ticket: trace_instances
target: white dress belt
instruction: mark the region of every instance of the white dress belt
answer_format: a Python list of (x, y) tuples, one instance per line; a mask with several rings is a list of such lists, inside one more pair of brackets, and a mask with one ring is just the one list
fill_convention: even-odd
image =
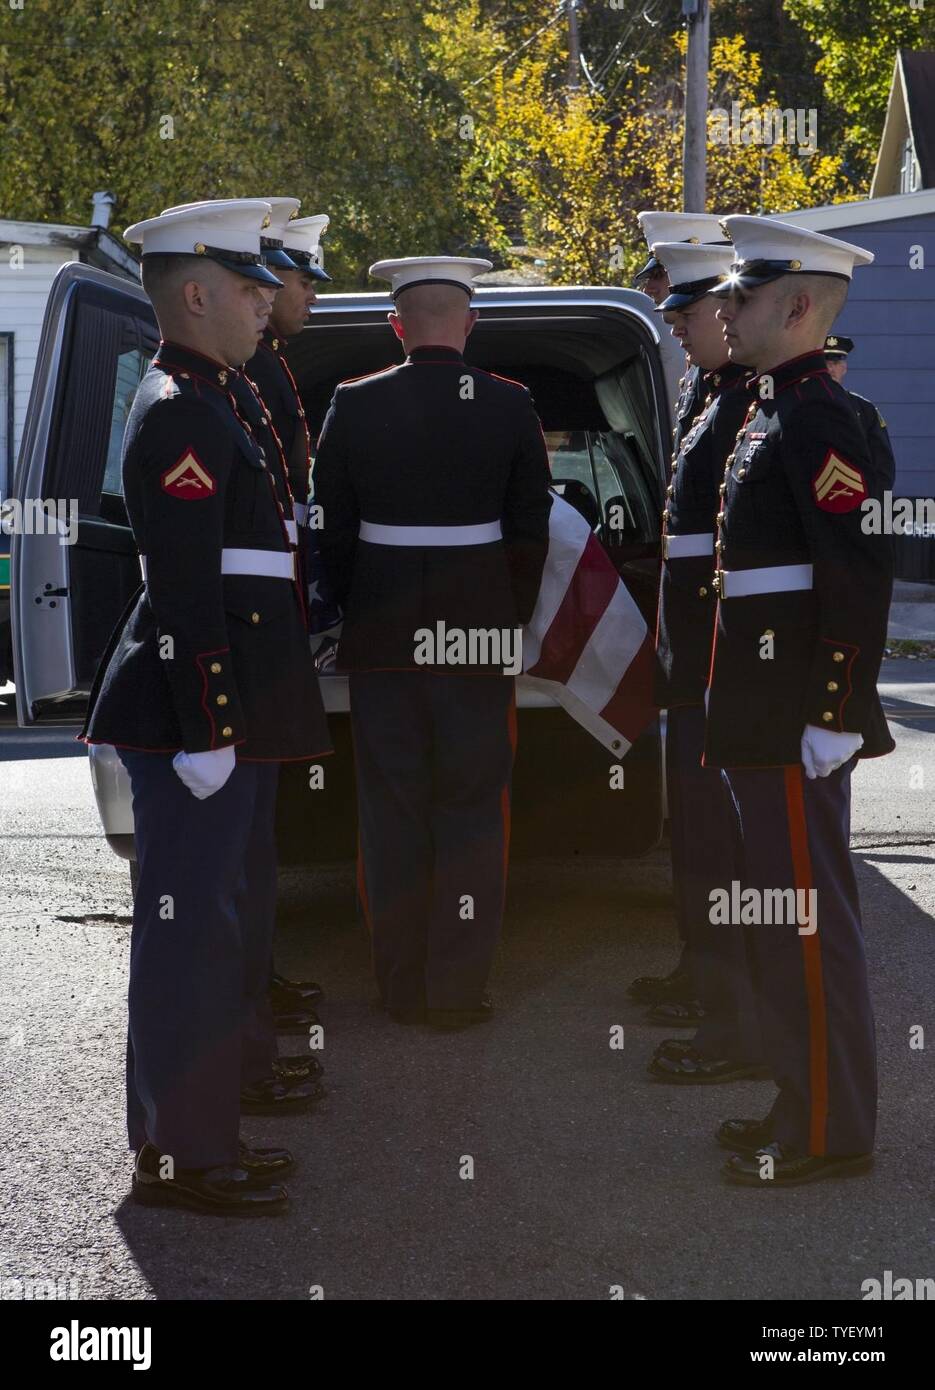
[[(270, 577), (295, 580), (295, 552), (280, 552), (243, 548), (223, 548), (221, 554), (221, 573)], [(147, 577), (146, 556), (139, 555), (140, 567), (144, 582)]]
[(435, 526), (409, 526), (376, 524), (361, 520), (359, 531), (359, 539), (375, 544), (397, 546), (467, 546), (491, 543), (502, 539), (502, 529), (499, 521), (471, 525)]
[(664, 534), (662, 541), (663, 559), (714, 555), (714, 533), (691, 533), (680, 535)]
[(293, 503), (293, 510), (296, 520), (300, 525), (304, 525), (306, 521), (308, 512), (308, 504)]
[(813, 564), (803, 563), (732, 571), (718, 571), (719, 595), (721, 599), (757, 595), (769, 593), (811, 590), (813, 586)]
[(290, 540), (293, 545), (297, 545), (298, 541), (298, 524), (296, 520), (284, 519), (284, 523), (285, 529)]

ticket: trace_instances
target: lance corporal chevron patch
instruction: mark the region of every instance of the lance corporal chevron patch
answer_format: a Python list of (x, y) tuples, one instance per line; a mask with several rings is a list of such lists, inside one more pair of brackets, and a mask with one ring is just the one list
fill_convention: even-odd
[(191, 448), (187, 448), (175, 464), (161, 475), (161, 485), (164, 491), (176, 497), (197, 500), (207, 498), (216, 492), (216, 482)]
[(844, 513), (854, 510), (867, 495), (866, 483), (862, 472), (833, 450), (829, 450), (821, 468), (812, 481), (813, 492), (817, 505), (824, 510), (833, 513)]

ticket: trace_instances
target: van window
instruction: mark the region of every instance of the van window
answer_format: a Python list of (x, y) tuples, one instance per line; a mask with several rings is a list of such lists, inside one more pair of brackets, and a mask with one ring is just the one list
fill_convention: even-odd
[(117, 359), (115, 383), (106, 466), (102, 488), (103, 493), (123, 496), (121, 460), (123, 436), (130, 411), (137, 389), (152, 359), (136, 347), (119, 354)]

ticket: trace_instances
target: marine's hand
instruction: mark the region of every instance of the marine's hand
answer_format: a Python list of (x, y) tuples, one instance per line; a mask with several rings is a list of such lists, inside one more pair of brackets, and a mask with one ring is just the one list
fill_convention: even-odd
[(235, 751), (233, 745), (220, 749), (190, 754), (182, 751), (173, 756), (173, 767), (179, 777), (196, 798), (205, 799), (219, 790), (224, 786), (234, 769), (236, 761)]
[(812, 779), (826, 777), (849, 760), (863, 744), (862, 735), (848, 732), (835, 732), (811, 725), (806, 725), (801, 741), (801, 755), (807, 778)]

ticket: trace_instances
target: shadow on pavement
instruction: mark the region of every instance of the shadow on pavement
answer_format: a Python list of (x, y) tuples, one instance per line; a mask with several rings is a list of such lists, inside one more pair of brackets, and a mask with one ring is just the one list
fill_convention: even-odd
[[(929, 1021), (935, 946), (932, 919), (877, 871), (870, 851), (858, 856), (880, 1047), (882, 1097), (877, 1168), (864, 1177), (782, 1191), (733, 1189), (718, 1177), (724, 1155), (711, 1140), (724, 1117), (765, 1115), (774, 1090), (767, 1082), (675, 1089), (652, 1084), (645, 1063), (665, 1031), (648, 1026), (624, 989), (634, 975), (672, 967), (676, 952), (664, 855), (634, 862), (526, 862), (512, 873), (506, 935), (492, 984), (498, 1015), (485, 1026), (449, 1036), (395, 1025), (374, 1007), (365, 929), (355, 920), (351, 866), (314, 879), (288, 879), (276, 963), (286, 973), (323, 981), (327, 1098), (311, 1116), (244, 1122), (244, 1136), (255, 1142), (285, 1142), (298, 1156), (289, 1213), (278, 1219), (240, 1222), (122, 1205), (115, 1216), (135, 1261), (160, 1299), (308, 1299), (318, 1287), (328, 1299), (608, 1299), (611, 1284), (623, 1286), (624, 1296), (663, 1299), (859, 1299), (865, 1278), (930, 1273), (932, 1086), (930, 1053), (909, 1050), (910, 1027)], [(611, 1051), (610, 1029), (625, 1026), (625, 1048)], [(281, 1039), (284, 1051), (300, 1051), (302, 1039)]]

